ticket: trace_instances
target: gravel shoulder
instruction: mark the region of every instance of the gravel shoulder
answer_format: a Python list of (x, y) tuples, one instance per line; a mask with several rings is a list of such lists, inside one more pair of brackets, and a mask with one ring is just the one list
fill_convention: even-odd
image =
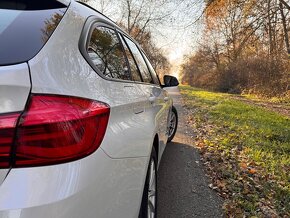
[(223, 217), (222, 206), (222, 200), (216, 193), (216, 192), (209, 188), (209, 180), (206, 176), (200, 157), (198, 150), (192, 146), (194, 136), (193, 132), (187, 125), (187, 113), (183, 108), (182, 99), (178, 88), (171, 88), (167, 90), (174, 100), (174, 104), (178, 110), (179, 120), (178, 130), (175, 137), (172, 142), (168, 144), (162, 158), (159, 169), (158, 176), (158, 217), (162, 218), (199, 217)]

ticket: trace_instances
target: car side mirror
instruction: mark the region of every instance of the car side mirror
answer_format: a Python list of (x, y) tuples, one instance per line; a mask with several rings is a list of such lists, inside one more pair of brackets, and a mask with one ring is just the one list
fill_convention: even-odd
[(179, 84), (178, 79), (176, 77), (168, 75), (164, 75), (164, 87), (169, 87), (178, 86)]

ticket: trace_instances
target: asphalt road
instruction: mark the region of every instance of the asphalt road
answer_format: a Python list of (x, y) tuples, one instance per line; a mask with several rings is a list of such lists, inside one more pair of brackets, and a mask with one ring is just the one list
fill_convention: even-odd
[(221, 207), (222, 201), (216, 194), (215, 192), (208, 187), (209, 181), (205, 174), (198, 151), (192, 146), (192, 131), (186, 124), (186, 111), (183, 110), (182, 105), (182, 100), (178, 88), (168, 88), (169, 93), (173, 97), (174, 103), (178, 111), (179, 117), (179, 123), (176, 135), (172, 142), (168, 144), (164, 153), (159, 167), (158, 176), (158, 218), (172, 218), (195, 217), (213, 217), (217, 218), (223, 216)]

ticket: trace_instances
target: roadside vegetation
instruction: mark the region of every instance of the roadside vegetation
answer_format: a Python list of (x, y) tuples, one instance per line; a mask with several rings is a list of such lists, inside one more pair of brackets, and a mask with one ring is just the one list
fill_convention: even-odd
[(200, 151), (202, 155), (203, 162), (212, 181), (209, 187), (217, 191), (219, 195), (225, 199), (223, 207), (226, 216), (231, 217), (290, 217), (290, 120), (287, 116), (247, 102), (239, 100), (236, 95), (212, 92), (206, 91), (188, 86), (180, 86), (182, 96), (183, 95), (185, 107), (189, 110), (191, 115), (189, 119), (193, 129), (196, 133), (195, 144)]
[(194, 52), (185, 59), (181, 72), (182, 82), (197, 87), (223, 92), (239, 94), (243, 93), (250, 94), (255, 94), (264, 97), (289, 97), (290, 93), (290, 82), (289, 78), (290, 68), (290, 41), (289, 37), (290, 15), (290, 0), (205, 0), (206, 5), (203, 18), (204, 28), (202, 33), (203, 37), (199, 42)]

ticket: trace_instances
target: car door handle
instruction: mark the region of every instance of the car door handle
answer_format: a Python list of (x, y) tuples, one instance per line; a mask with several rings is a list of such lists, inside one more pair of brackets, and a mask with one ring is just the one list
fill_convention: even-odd
[(169, 97), (164, 97), (164, 101), (166, 102), (169, 101)]
[(149, 98), (149, 102), (152, 103), (154, 103), (156, 101), (156, 97), (154, 96), (150, 96)]

